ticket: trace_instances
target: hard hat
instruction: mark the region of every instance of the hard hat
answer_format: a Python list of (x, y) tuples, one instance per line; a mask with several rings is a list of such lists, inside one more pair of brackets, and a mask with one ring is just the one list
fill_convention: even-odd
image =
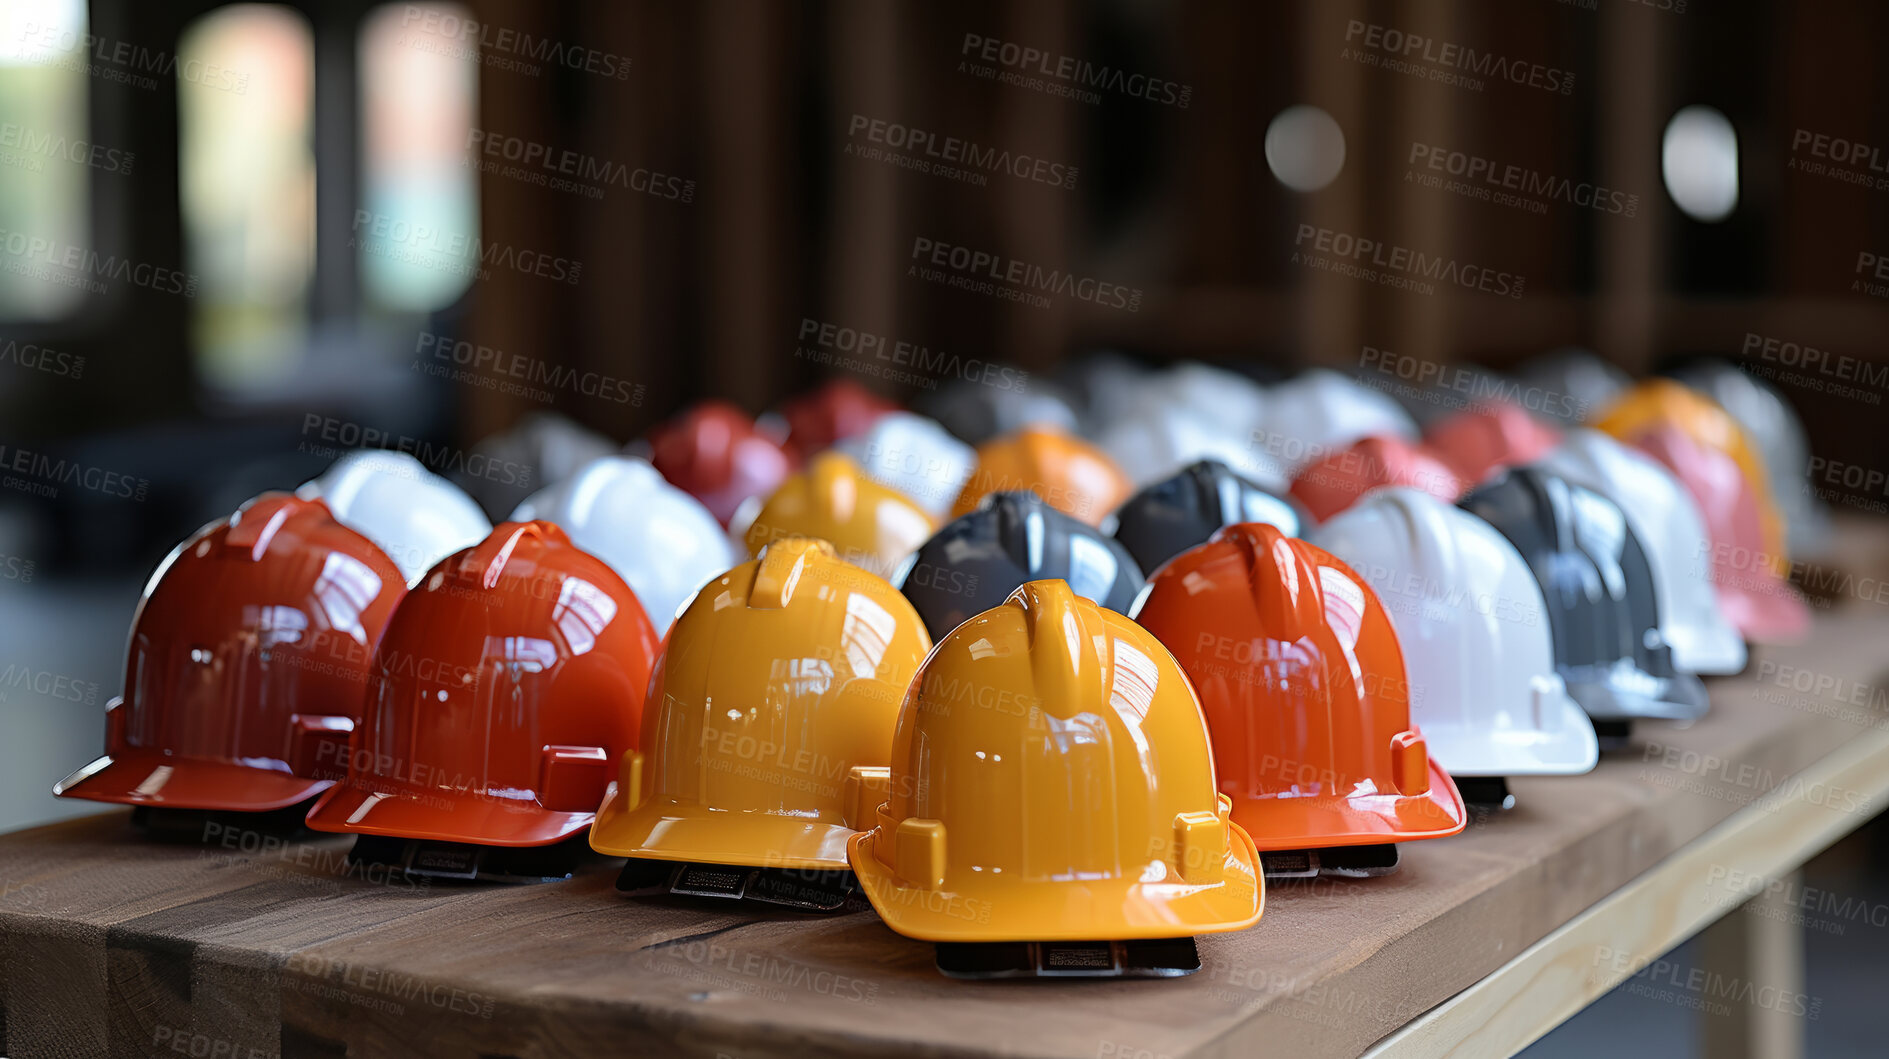
[(1290, 492), (1318, 521), (1329, 519), (1375, 488), (1396, 485), (1414, 487), (1451, 502), (1462, 493), (1462, 482), (1453, 470), (1420, 445), (1389, 435), (1366, 437), (1302, 470), (1292, 484)]
[(1557, 673), (1545, 600), (1529, 566), (1507, 539), (1480, 518), (1419, 490), (1398, 487), (1380, 489), (1317, 529), (1313, 541), (1367, 579), (1387, 611), (1408, 668), (1411, 718), (1427, 738), (1431, 754), (1456, 778), (1585, 774), (1598, 763), (1598, 746), (1594, 728)]
[(1277, 464), (1263, 457), (1250, 443), (1249, 434), (1225, 431), (1201, 419), (1198, 412), (1181, 406), (1152, 406), (1133, 417), (1119, 421), (1101, 433), (1096, 445), (1139, 487), (1167, 479), (1191, 463), (1208, 460), (1227, 465), (1261, 482), (1264, 487), (1283, 492), (1289, 483), (1273, 477)]
[(1077, 418), (1061, 388), (1008, 368), (997, 368), (993, 378), (988, 371), (975, 378), (960, 378), (918, 399), (915, 409), (937, 420), (955, 436), (975, 446), (1002, 435), (1032, 427), (1073, 433), (1077, 428)]
[(1623, 370), (1585, 349), (1567, 347), (1535, 358), (1519, 366), (1513, 374), (1522, 389), (1520, 399), (1528, 410), (1547, 419), (1571, 426), (1591, 420), (1632, 384), (1631, 377)]
[(867, 477), (849, 457), (832, 450), (816, 455), (804, 471), (791, 475), (769, 498), (749, 525), (738, 526), (749, 555), (757, 555), (771, 542), (791, 537), (809, 537), (830, 541), (840, 557), (885, 579), (933, 532), (931, 515), (904, 494)]
[(606, 563), (574, 546), (554, 523), (503, 522), (484, 541), (441, 562), (403, 598), (374, 654), (364, 716), (349, 746), (347, 779), (326, 792), (307, 818), (315, 830), (357, 834), (353, 860), (390, 864), (409, 874), (464, 878), (539, 879), (568, 876), (622, 754), (635, 747), (648, 682), (659, 651), (658, 638), (632, 591)]
[(1605, 735), (1623, 734), (1629, 721), (1640, 718), (1691, 720), (1703, 715), (1709, 706), (1704, 687), (1695, 676), (1677, 670), (1661, 634), (1657, 587), (1644, 549), (1616, 503), (1541, 467), (1508, 469), (1464, 498), (1460, 506), (1488, 521), (1512, 543), (1533, 569), (1546, 601), (1558, 667), (1570, 691)]
[(1793, 555), (1818, 552), (1827, 543), (1830, 529), (1827, 515), (1808, 487), (1810, 452), (1804, 426), (1792, 408), (1775, 389), (1761, 379), (1717, 358), (1690, 361), (1671, 372), (1679, 381), (1713, 399), (1742, 425), (1759, 452), (1772, 489), (1772, 496), (1786, 525), (1787, 544)]
[(1483, 404), (1458, 413), (1434, 425), (1426, 432), (1424, 443), (1429, 452), (1449, 466), (1466, 486), (1474, 486), (1496, 469), (1533, 462), (1554, 448), (1560, 442), (1560, 432), (1538, 420), (1517, 404), (1502, 401)]
[(947, 524), (920, 548), (892, 578), (923, 619), (933, 638), (941, 638), (967, 619), (1001, 604), (1023, 583), (1048, 579), (1065, 580), (1077, 595), (1124, 615), (1143, 586), (1141, 570), (1123, 546), (1094, 527), (1056, 510), (1032, 492), (1001, 492), (985, 496), (976, 510)]
[(589, 840), (598, 852), (632, 858), (619, 889), (756, 899), (822, 910), (837, 908), (851, 889), (845, 844), (872, 806), (854, 806), (848, 777), (856, 766), (883, 770), (890, 761), (893, 732), (905, 691), (931, 644), (920, 618), (890, 584), (841, 561), (825, 541), (791, 537), (768, 545), (759, 557), (725, 573), (702, 591), (677, 622), (656, 672), (639, 749), (624, 753)]
[(361, 714), (371, 655), (406, 587), (397, 565), (363, 536), (339, 523), (322, 502), (271, 491), (252, 499), (228, 519), (209, 524), (171, 551), (147, 583), (134, 617), (127, 651), (125, 693), (107, 708), (105, 754), (55, 785), (54, 794), (159, 810), (266, 812), (298, 805), (329, 787), (345, 770), (347, 738)]
[(634, 592), (659, 636), (666, 634), (680, 608), (705, 583), (742, 561), (743, 555), (700, 502), (665, 481), (650, 463), (630, 456), (609, 456), (590, 462), (570, 478), (533, 494), (513, 512), (509, 521), (524, 522), (540, 519), (557, 524), (575, 545), (608, 563)]
[[(1011, 949), (939, 949), (939, 965), (946, 973), (967, 976), (1045, 973), (1184, 973), (1188, 966), (1152, 968), (1093, 943), (1089, 961), (1062, 961), (1070, 943), (1130, 942), (1245, 929), (1261, 916), (1262, 891), (1252, 842), (1229, 818), (1228, 800), (1216, 795), (1213, 758), (1198, 702), (1173, 657), (1140, 626), (1077, 595), (1065, 583), (1049, 579), (1020, 586), (1005, 603), (963, 623), (929, 653), (907, 692), (894, 739), (889, 774), (878, 781), (856, 769), (862, 788), (877, 793), (876, 826), (851, 838), (848, 857), (863, 889), (884, 922), (901, 935), (943, 943), (1012, 943)], [(1045, 952), (1014, 943), (1043, 943)]]
[(1266, 490), (1217, 461), (1204, 460), (1189, 465), (1165, 479), (1145, 487), (1117, 510), (1115, 534), (1144, 572), (1151, 572), (1169, 559), (1209, 539), (1221, 527), (1243, 522), (1264, 522), (1278, 527), (1286, 536), (1298, 536), (1311, 523), (1295, 502)]
[(937, 520), (949, 512), (977, 460), (975, 450), (949, 433), (936, 421), (908, 412), (892, 412), (878, 418), (864, 433), (837, 443), (836, 448), (855, 460), (872, 478), (907, 495)]
[(863, 434), (881, 417), (899, 409), (897, 404), (868, 390), (850, 378), (836, 377), (784, 403), (779, 411), (788, 428), (783, 447), (796, 462), (803, 461), (843, 440)]
[(744, 500), (770, 495), (791, 472), (790, 458), (778, 443), (757, 430), (753, 421), (734, 406), (720, 401), (703, 401), (650, 432), (650, 461), (665, 479), (703, 503), (721, 524), (727, 525)]
[(1232, 801), (1233, 816), (1262, 851), (1307, 851), (1302, 858), (1269, 858), (1268, 874), (1383, 874), (1397, 864), (1392, 843), (1447, 836), (1463, 829), (1467, 813), (1457, 789), (1410, 716), (1409, 691), (1403, 657), (1392, 623), (1367, 583), (1330, 554), (1267, 524), (1245, 523), (1221, 529), (1209, 542), (1173, 558), (1154, 575), (1134, 617), (1173, 652), (1199, 695), (1213, 742), (1220, 791)]
[(1743, 669), (1748, 656), (1743, 640), (1721, 612), (1712, 583), (1711, 545), (1697, 503), (1676, 478), (1657, 460), (1596, 430), (1583, 428), (1569, 431), (1561, 445), (1538, 461), (1538, 465), (1616, 502), (1645, 551), (1656, 585), (1662, 637), (1671, 648), (1674, 666), (1684, 672), (1730, 675)]
[[(1646, 380), (1627, 392), (1594, 423), (1597, 428), (1628, 443), (1639, 445), (1641, 438), (1662, 425), (1674, 427), (1699, 444), (1715, 448), (1733, 459), (1749, 487), (1757, 506), (1765, 554), (1775, 558), (1779, 573), (1788, 571), (1788, 554), (1782, 519), (1773, 501), (1764, 464), (1741, 425), (1714, 402), (1669, 378)], [(1697, 497), (1704, 508), (1706, 499)]]
[(1414, 420), (1389, 396), (1329, 369), (1313, 369), (1272, 388), (1265, 401), (1263, 413), (1251, 435), (1252, 443), (1268, 470), (1248, 474), (1256, 480), (1292, 481), (1304, 467), (1343, 451), (1362, 438), (1381, 435), (1414, 442), (1420, 434)]
[(1181, 361), (1169, 367), (1158, 378), (1157, 389), (1162, 400), (1171, 405), (1194, 411), (1242, 441), (1246, 441), (1253, 426), (1265, 416), (1267, 397), (1265, 388), (1245, 376), (1223, 368), (1195, 361)]
[(1083, 440), (1060, 432), (1033, 427), (983, 443), (977, 449), (977, 464), (951, 511), (954, 518), (971, 512), (984, 496), (995, 491), (1032, 490), (1058, 510), (1096, 526), (1134, 491), (1132, 484), (1104, 453)]
[(1762, 530), (1761, 510), (1769, 501), (1757, 492), (1732, 457), (1672, 424), (1657, 424), (1638, 433), (1636, 446), (1670, 470), (1697, 502), (1711, 541), (1712, 582), (1722, 614), (1750, 640), (1769, 643), (1794, 642), (1808, 633), (1810, 612), (1799, 592), (1775, 571), (1779, 560)]
[(492, 524), (471, 497), (444, 478), (427, 470), (415, 457), (403, 452), (362, 448), (340, 458), (321, 475), (301, 485), (295, 495), (304, 499), (321, 499), (342, 524), (369, 538), (396, 563), (409, 585), (440, 560), (485, 538)]
[(585, 463), (618, 450), (615, 441), (556, 412), (530, 412), (510, 428), (481, 440), (451, 477), (476, 500), (492, 518), (512, 509), (524, 497), (541, 486), (567, 478)]

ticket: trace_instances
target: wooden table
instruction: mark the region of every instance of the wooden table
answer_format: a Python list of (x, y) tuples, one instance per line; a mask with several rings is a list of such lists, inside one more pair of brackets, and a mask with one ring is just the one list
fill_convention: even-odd
[[(139, 838), (119, 812), (0, 837), (0, 991), (7, 1056), (183, 1055), (204, 1057), (469, 1055), (535, 1057), (619, 1054), (758, 1057), (832, 1055), (1120, 1057), (1505, 1054), (1536, 1038), (1675, 944), (1741, 904), (1743, 879), (1783, 875), (1877, 812), (1889, 796), (1889, 711), (1845, 701), (1888, 686), (1889, 610), (1865, 584), (1842, 587), (1806, 645), (1760, 651), (1744, 675), (1712, 682), (1713, 713), (1687, 730), (1650, 724), (1588, 777), (1513, 782), (1519, 805), (1447, 840), (1406, 845), (1402, 870), (1382, 879), (1272, 885), (1263, 921), (1250, 931), (1201, 939), (1202, 972), (1177, 980), (954, 982), (934, 973), (929, 946), (897, 937), (868, 912), (826, 918), (619, 898), (607, 868), (558, 884), (524, 887), (386, 885), (343, 873), (344, 838), (265, 849), (239, 836), (236, 849), (170, 845)], [(1881, 533), (1873, 524), (1845, 550), (1858, 561)]]

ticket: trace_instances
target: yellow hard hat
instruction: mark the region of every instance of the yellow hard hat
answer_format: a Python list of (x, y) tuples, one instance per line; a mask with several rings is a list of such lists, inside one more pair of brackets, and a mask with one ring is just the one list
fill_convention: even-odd
[(1596, 428), (1629, 444), (1638, 442), (1640, 435), (1660, 425), (1673, 426), (1696, 441), (1731, 456), (1756, 501), (1766, 555), (1777, 557), (1778, 564), (1788, 567), (1784, 521), (1774, 501), (1764, 463), (1743, 427), (1715, 401), (1673, 380), (1656, 377), (1634, 386), (1595, 421)]
[(1230, 801), (1217, 793), (1206, 727), (1199, 704), (1178, 664), (1153, 636), (1126, 618), (1075, 595), (1063, 580), (1024, 583), (1004, 603), (960, 624), (926, 659), (906, 696), (887, 775), (854, 772), (862, 793), (877, 783), (886, 792), (873, 829), (853, 837), (848, 853), (861, 887), (886, 924), (902, 935), (939, 942), (1055, 942), (1170, 938), (1244, 929), (1260, 917), (1263, 893), (1253, 841), (1230, 819)]
[(889, 577), (908, 555), (924, 543), (935, 527), (929, 514), (904, 494), (872, 479), (850, 457), (830, 450), (815, 457), (806, 470), (789, 477), (766, 502), (742, 535), (750, 555), (758, 555), (770, 542), (792, 537), (816, 538), (831, 542), (839, 557), (882, 577)]
[(703, 587), (676, 621), (652, 680), (638, 749), (625, 753), (591, 832), (591, 847), (605, 854), (649, 860), (843, 872), (847, 867), (846, 793), (853, 768), (886, 765), (904, 691), (932, 643), (917, 612), (887, 581), (840, 560), (828, 542), (792, 537), (769, 545), (758, 559), (744, 563)]

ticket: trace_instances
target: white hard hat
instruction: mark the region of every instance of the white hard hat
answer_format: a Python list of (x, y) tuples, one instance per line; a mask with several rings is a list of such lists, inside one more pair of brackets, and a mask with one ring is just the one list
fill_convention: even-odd
[(1540, 465), (1615, 502), (1621, 508), (1633, 532), (1647, 552), (1659, 603), (1661, 636), (1672, 649), (1675, 667), (1688, 673), (1735, 674), (1746, 666), (1746, 645), (1721, 612), (1713, 586), (1711, 546), (1700, 510), (1685, 487), (1658, 461), (1598, 430), (1581, 429), (1568, 432), (1561, 445), (1539, 461)]
[(955, 437), (936, 421), (910, 412), (894, 412), (881, 416), (864, 433), (837, 443), (834, 447), (848, 455), (872, 478), (907, 495), (937, 520), (949, 513), (976, 464), (976, 450)]
[(369, 539), (393, 560), (411, 586), (437, 562), (486, 538), (494, 528), (478, 505), (462, 489), (429, 470), (409, 453), (364, 448), (342, 456), (321, 475), (301, 485), (296, 492), (302, 499), (321, 499), (339, 522)]
[(515, 521), (546, 519), (562, 528), (574, 544), (609, 564), (631, 587), (659, 634), (665, 634), (678, 613), (702, 585), (740, 563), (745, 558), (703, 504), (664, 480), (650, 463), (630, 456), (607, 456), (589, 461), (568, 479), (545, 488), (523, 501), (510, 517)]
[(1522, 555), (1500, 532), (1479, 517), (1419, 490), (1392, 486), (1372, 492), (1313, 532), (1312, 541), (1348, 564), (1373, 587), (1391, 618), (1407, 666), (1412, 718), (1427, 738), (1431, 753), (1453, 776), (1480, 777), (1585, 773), (1598, 763), (1598, 743), (1594, 727), (1557, 672), (1549, 613), (1539, 583)]
[(1313, 369), (1270, 389), (1249, 443), (1267, 469), (1264, 474), (1244, 471), (1264, 485), (1267, 481), (1292, 480), (1302, 468), (1344, 450), (1363, 437), (1386, 434), (1408, 441), (1418, 440), (1419, 430), (1413, 419), (1392, 397), (1329, 369)]

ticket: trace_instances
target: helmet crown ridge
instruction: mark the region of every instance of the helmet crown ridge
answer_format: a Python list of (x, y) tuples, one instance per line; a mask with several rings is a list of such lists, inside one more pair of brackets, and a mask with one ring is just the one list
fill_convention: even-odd
[(540, 545), (547, 543), (568, 544), (568, 539), (562, 530), (549, 521), (533, 520), (526, 522), (510, 522), (499, 525), (486, 539), (464, 553), (460, 567), (470, 566), (479, 578), (482, 588), (492, 589), (497, 587), (506, 567), (521, 546), (529, 542)]
[(748, 606), (757, 608), (782, 609), (790, 605), (795, 590), (805, 572), (810, 557), (817, 556), (825, 560), (838, 561), (836, 551), (828, 541), (813, 538), (789, 537), (767, 544), (759, 557), (748, 599)]
[(1039, 688), (1066, 688), (1068, 694), (1039, 696), (1046, 711), (1063, 719), (1091, 710), (1091, 704), (1102, 701), (1112, 667), (1111, 653), (1104, 647), (1109, 638), (1094, 605), (1076, 596), (1064, 580), (1045, 580), (1026, 583), (1014, 591), (1007, 602), (1016, 604), (1023, 611), (1035, 684)]

